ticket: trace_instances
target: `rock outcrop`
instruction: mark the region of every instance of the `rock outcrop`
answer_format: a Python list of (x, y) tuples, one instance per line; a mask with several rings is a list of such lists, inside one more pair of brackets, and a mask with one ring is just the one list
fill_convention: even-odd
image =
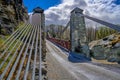
[(99, 59), (106, 59), (111, 62), (116, 62), (120, 63), (120, 33), (116, 33), (114, 34), (113, 34), (104, 38), (99, 40), (93, 41), (89, 44), (91, 50), (91, 54), (94, 58)]
[(14, 30), (18, 24), (19, 23), (22, 21), (24, 22), (28, 19), (28, 15), (27, 10), (22, 3), (23, 3), (22, 0), (0, 0), (0, 34), (11, 34)]

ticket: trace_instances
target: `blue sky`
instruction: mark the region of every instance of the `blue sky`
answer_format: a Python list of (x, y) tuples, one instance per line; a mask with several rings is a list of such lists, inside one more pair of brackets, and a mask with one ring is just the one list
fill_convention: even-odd
[(24, 1), (24, 5), (28, 8), (28, 12), (32, 12), (32, 11), (34, 8), (39, 6), (40, 7), (46, 10), (47, 9), (52, 6), (53, 6), (57, 5), (61, 3), (61, 0), (22, 0)]
[(28, 8), (29, 15), (31, 13), (34, 8), (39, 6), (40, 7), (44, 9), (46, 24), (53, 24), (66, 25), (67, 23), (70, 19), (69, 20), (70, 16), (70, 12), (75, 8), (78, 7), (84, 10), (84, 14), (97, 18), (102, 20), (116, 24), (120, 24), (120, 17), (117, 16), (120, 16), (120, 0), (22, 0), (24, 1), (24, 5)]
[(120, 0), (115, 0), (114, 3), (118, 5), (120, 4)]

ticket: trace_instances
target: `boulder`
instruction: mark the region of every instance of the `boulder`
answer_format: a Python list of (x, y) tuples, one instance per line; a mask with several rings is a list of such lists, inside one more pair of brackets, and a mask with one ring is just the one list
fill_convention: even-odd
[(98, 59), (106, 59), (111, 62), (118, 62), (119, 64), (120, 60), (120, 33), (116, 33), (114, 34), (113, 34), (104, 38), (99, 40), (93, 41), (90, 43), (89, 44), (91, 50), (92, 56), (93, 58)]

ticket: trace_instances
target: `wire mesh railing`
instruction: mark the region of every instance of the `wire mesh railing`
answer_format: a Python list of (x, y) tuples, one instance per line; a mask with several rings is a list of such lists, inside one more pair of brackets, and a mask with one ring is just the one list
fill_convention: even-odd
[[(0, 65), (0, 80), (22, 80), (20, 79), (26, 80), (30, 79), (31, 80), (36, 80), (38, 78), (40, 80), (42, 79), (41, 73), (42, 75), (41, 68), (42, 65), (40, 64), (42, 63), (41, 58), (41, 26), (39, 26), (28, 24), (24, 24), (26, 25), (22, 25), (24, 26), (20, 28), (11, 35), (10, 38), (6, 39), (8, 40), (4, 42), (3, 45), (5, 48), (3, 52), (1, 53), (0, 54), (0, 60), (1, 58)], [(40, 75), (36, 75), (36, 72), (40, 72), (38, 74)], [(36, 66), (39, 65), (39, 67)], [(33, 64), (33, 68), (32, 66)]]

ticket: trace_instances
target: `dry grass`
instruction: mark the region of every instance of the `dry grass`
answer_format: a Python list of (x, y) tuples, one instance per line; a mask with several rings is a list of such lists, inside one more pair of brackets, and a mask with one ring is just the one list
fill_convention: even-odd
[(109, 62), (106, 60), (97, 60), (93, 58), (92, 57), (92, 62), (104, 64), (117, 64), (117, 62)]

